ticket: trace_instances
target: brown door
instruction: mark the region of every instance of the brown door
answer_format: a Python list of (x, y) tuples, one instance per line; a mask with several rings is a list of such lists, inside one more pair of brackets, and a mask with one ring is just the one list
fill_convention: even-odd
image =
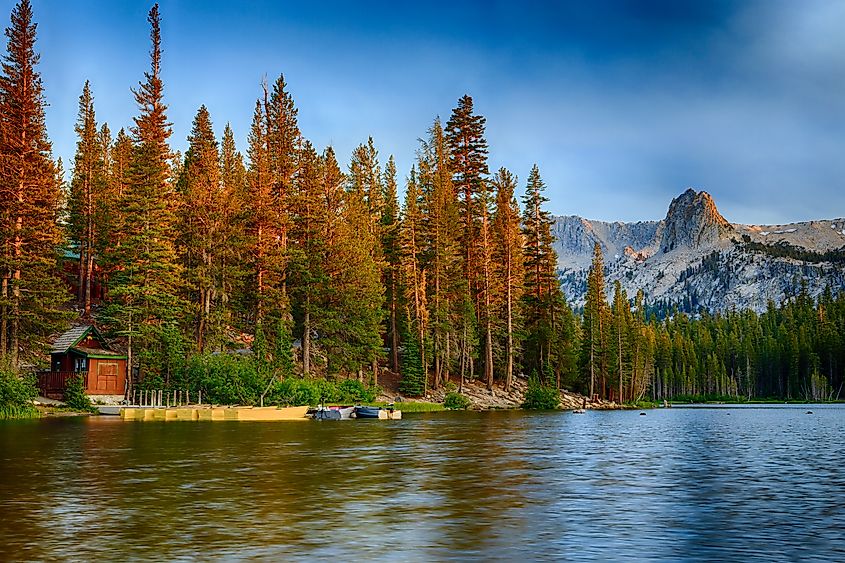
[(98, 376), (97, 391), (102, 394), (117, 394), (118, 390), (117, 374), (118, 372), (118, 361), (107, 361), (101, 360), (97, 362), (98, 368), (97, 372)]

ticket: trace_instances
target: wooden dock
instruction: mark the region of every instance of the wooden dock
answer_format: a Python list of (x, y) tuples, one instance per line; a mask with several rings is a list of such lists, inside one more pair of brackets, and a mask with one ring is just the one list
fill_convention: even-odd
[(121, 407), (120, 412), (121, 418), (125, 420), (150, 421), (275, 421), (306, 420), (307, 406), (295, 407), (222, 407), (206, 405), (197, 405), (195, 406), (165, 407)]

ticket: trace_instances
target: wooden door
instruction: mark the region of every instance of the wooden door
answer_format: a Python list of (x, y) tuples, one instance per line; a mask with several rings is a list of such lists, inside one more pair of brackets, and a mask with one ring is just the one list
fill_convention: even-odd
[(101, 394), (118, 394), (118, 371), (119, 361), (98, 360), (97, 365), (97, 391)]

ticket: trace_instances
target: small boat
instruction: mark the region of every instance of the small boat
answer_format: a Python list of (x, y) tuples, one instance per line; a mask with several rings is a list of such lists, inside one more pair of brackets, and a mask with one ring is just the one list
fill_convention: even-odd
[(387, 408), (367, 406), (356, 406), (355, 408), (354, 417), (364, 419), (385, 419), (398, 420), (402, 418), (402, 414), (400, 410), (397, 410), (389, 406)]
[(376, 419), (381, 418), (380, 413), (381, 407), (361, 406), (354, 407), (355, 417), (361, 419)]
[(582, 408), (578, 409), (574, 409), (572, 412), (572, 414), (585, 414), (586, 412), (586, 410)]
[(354, 412), (356, 408), (352, 406), (346, 407), (339, 407), (335, 406), (329, 407), (320, 406), (310, 413), (313, 419), (318, 420), (349, 420)]

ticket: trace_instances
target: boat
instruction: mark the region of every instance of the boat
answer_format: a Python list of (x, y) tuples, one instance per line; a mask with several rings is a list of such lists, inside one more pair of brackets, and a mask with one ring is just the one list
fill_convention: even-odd
[(585, 414), (586, 412), (586, 410), (582, 408), (578, 409), (575, 409), (571, 412), (574, 414)]
[(381, 418), (380, 415), (381, 407), (363, 406), (354, 406), (355, 417), (361, 419), (376, 419)]
[(353, 406), (344, 407), (334, 406), (329, 407), (321, 406), (309, 413), (314, 420), (348, 420), (355, 411), (355, 407)]
[(386, 408), (369, 406), (359, 406), (361, 405), (355, 407), (354, 417), (364, 419), (386, 419), (397, 420), (402, 418), (402, 414), (400, 410), (396, 410), (390, 406)]

